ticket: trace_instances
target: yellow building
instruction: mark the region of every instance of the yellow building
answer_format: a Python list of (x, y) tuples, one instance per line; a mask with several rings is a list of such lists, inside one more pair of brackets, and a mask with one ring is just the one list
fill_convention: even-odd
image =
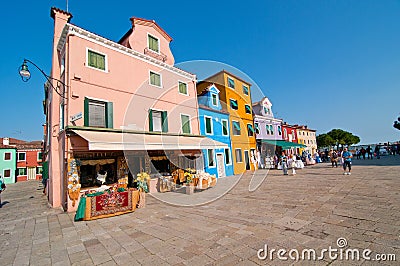
[(219, 95), (223, 110), (226, 110), (229, 114), (229, 124), (232, 149), (232, 155), (234, 166), (234, 174), (240, 174), (248, 170), (255, 170), (253, 162), (255, 161), (256, 143), (253, 120), (251, 94), (250, 90), (251, 84), (236, 76), (224, 70), (223, 70), (207, 78), (203, 81), (197, 84), (198, 95), (213, 82), (220, 91)]
[(300, 148), (299, 153), (300, 154), (304, 151), (306, 151), (312, 155), (317, 151), (316, 132), (316, 130), (310, 129), (307, 126), (303, 125), (301, 126), (297, 126), (296, 131), (298, 139), (298, 143), (302, 144), (307, 146), (304, 148)]

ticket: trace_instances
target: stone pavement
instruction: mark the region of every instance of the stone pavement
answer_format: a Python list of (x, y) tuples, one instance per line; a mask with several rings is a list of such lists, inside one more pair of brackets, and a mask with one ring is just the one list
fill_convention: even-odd
[[(283, 176), (281, 171), (271, 170), (259, 189), (253, 192), (248, 192), (250, 173), (243, 176), (235, 187), (219, 199), (198, 207), (182, 207), (164, 203), (148, 195), (146, 208), (125, 215), (91, 221), (73, 222), (74, 213), (66, 213), (48, 207), (38, 181), (30, 181), (9, 185), (2, 195), (3, 207), (0, 211), (0, 265), (218, 265), (291, 265), (377, 265), (378, 261), (347, 261), (329, 258), (328, 253), (320, 261), (279, 261), (275, 252), (274, 259), (259, 260), (256, 252), (267, 244), (269, 249), (298, 249), (316, 249), (318, 253), (325, 248), (337, 248), (337, 238), (345, 238), (348, 244), (345, 248), (372, 249), (372, 258), (377, 253), (396, 255), (397, 261), (382, 262), (378, 265), (399, 265), (400, 253), (400, 158), (387, 157), (381, 159), (378, 165), (355, 161), (352, 176), (343, 176), (340, 168), (330, 168), (328, 164), (321, 164), (298, 170), (297, 176)], [(260, 170), (255, 174), (263, 175), (266, 171)]]

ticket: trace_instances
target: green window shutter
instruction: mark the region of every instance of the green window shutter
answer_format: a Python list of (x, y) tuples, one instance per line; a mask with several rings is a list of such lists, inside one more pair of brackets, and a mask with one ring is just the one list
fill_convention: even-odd
[(153, 110), (151, 109), (149, 109), (149, 131), (153, 131), (153, 119), (152, 114)]
[(245, 109), (246, 113), (251, 114), (251, 109), (249, 105), (245, 105)]
[(188, 116), (186, 115), (181, 115), (182, 131), (183, 133), (190, 134), (190, 121)]
[(162, 122), (162, 132), (168, 132), (168, 120), (167, 111), (163, 111), (161, 114)]
[(179, 82), (179, 92), (183, 94), (187, 94), (187, 84), (185, 83)]
[(109, 128), (113, 128), (113, 102), (107, 102), (106, 105), (106, 127)]
[(89, 99), (85, 97), (84, 102), (84, 126), (89, 126)]
[(223, 135), (228, 135), (228, 125), (227, 121), (223, 120), (225, 121), (222, 121), (222, 127)]
[(211, 118), (207, 117), (205, 118), (206, 126), (206, 132), (207, 134), (211, 134), (212, 133), (211, 122)]

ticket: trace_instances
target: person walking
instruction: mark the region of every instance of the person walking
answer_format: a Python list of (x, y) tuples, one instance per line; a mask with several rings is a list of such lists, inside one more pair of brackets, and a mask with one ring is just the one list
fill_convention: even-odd
[(0, 175), (0, 208), (2, 208), (1, 195), (1, 194), (6, 188), (5, 182), (3, 177)]
[(372, 150), (371, 146), (368, 146), (366, 150), (367, 154), (367, 158), (369, 159), (373, 159), (372, 154)]
[(284, 175), (288, 175), (287, 157), (284, 151), (283, 151), (281, 156), (280, 159), (282, 166), (283, 173)]
[(337, 168), (338, 164), (337, 163), (338, 159), (338, 155), (336, 151), (332, 150), (330, 152), (330, 156), (332, 167), (332, 168), (335, 167)]
[(364, 147), (362, 147), (360, 153), (361, 151), (361, 154), (364, 160), (366, 159), (366, 149), (365, 151)]
[(297, 158), (295, 154), (293, 154), (292, 157), (291, 165), (292, 169), (292, 175), (296, 175), (296, 170), (295, 172), (296, 164), (296, 160)]
[[(342, 154), (343, 162), (343, 167), (344, 171), (343, 174), (346, 175), (351, 175), (351, 159), (353, 156), (348, 150), (347, 148), (344, 148), (344, 150)], [(346, 170), (348, 167), (348, 172), (346, 172)]]
[(376, 158), (379, 159), (380, 159), (380, 146), (378, 145), (376, 145), (374, 151), (375, 155), (376, 153)]

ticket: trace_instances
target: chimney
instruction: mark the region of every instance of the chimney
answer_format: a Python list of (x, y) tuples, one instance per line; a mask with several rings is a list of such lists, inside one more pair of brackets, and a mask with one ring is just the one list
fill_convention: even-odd
[(3, 145), (9, 145), (9, 139), (10, 138), (7, 137), (3, 138)]

